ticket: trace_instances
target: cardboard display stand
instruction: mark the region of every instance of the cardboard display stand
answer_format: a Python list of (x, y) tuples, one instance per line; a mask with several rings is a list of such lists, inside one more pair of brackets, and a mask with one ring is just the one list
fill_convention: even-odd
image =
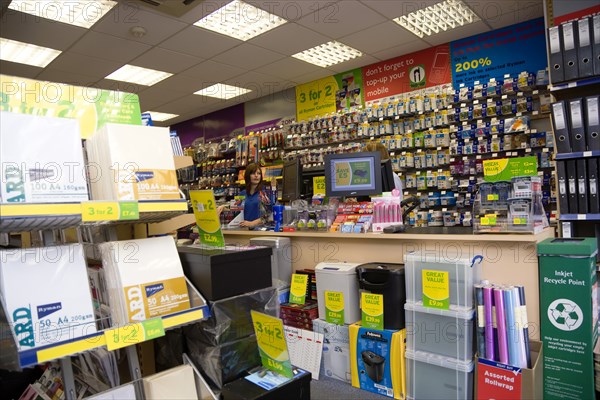
[(521, 369), (481, 358), (477, 358), (477, 362), (475, 368), (476, 373), (475, 386), (475, 391), (477, 399), (482, 400), (501, 399), (508, 400), (541, 399), (543, 396), (543, 347), (541, 342), (535, 341), (530, 341), (530, 351), (532, 368), (525, 368)]

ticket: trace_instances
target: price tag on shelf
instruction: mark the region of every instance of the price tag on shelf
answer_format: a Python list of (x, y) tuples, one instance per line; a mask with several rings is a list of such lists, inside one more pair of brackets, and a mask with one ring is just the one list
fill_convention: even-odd
[(165, 334), (162, 318), (155, 318), (136, 323), (132, 323), (119, 327), (104, 331), (104, 335), (106, 340), (107, 349), (110, 351), (151, 340), (165, 335)]
[(137, 201), (108, 202), (98, 201), (81, 202), (82, 212), (82, 218), (83, 222), (115, 221), (122, 220), (139, 220), (139, 209)]
[(586, 214), (577, 214), (577, 220), (586, 220)]
[(516, 217), (514, 218), (513, 219), (513, 225), (526, 225), (527, 223), (527, 218), (520, 218)]
[(584, 151), (583, 153), (583, 157), (592, 157), (592, 151)]

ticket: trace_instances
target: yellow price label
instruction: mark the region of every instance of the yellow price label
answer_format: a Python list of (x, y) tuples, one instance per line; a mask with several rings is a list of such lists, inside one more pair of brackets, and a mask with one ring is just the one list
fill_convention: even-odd
[(525, 218), (521, 218), (515, 217), (513, 220), (513, 225), (526, 225), (527, 223), (527, 219)]
[(313, 193), (316, 194), (320, 194), (325, 195), (326, 193), (326, 188), (325, 177), (323, 176), (315, 176), (317, 177), (313, 177)]
[(292, 278), (290, 292), (290, 303), (303, 304), (305, 303), (305, 299), (307, 290), (308, 280), (308, 275), (304, 274), (292, 274)]
[(119, 327), (104, 331), (104, 335), (106, 340), (107, 349), (111, 351), (160, 337), (165, 335), (163, 322), (161, 318), (155, 318), (137, 323), (132, 323)]
[(82, 211), (82, 221), (85, 222), (113, 221), (122, 220), (135, 220), (139, 219), (139, 206), (137, 201), (112, 202), (92, 201), (81, 203)]

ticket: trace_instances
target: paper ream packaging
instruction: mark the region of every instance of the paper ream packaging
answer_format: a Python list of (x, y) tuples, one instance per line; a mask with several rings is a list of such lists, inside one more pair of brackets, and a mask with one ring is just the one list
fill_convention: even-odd
[(60, 342), (95, 333), (96, 327), (92, 301), (88, 281), (87, 268), (83, 253), (83, 247), (79, 244), (38, 248), (0, 250), (0, 273), (2, 284), (0, 288), (7, 316), (20, 350), (35, 348)]
[(82, 147), (78, 122), (72, 119), (27, 115), (0, 111), (0, 203), (50, 203), (79, 202), (88, 200), (88, 193)]
[(174, 240), (170, 237), (157, 237), (145, 239), (109, 242), (100, 245), (110, 296), (111, 306), (116, 323), (136, 322), (155, 317), (189, 309), (190, 305), (187, 285)]

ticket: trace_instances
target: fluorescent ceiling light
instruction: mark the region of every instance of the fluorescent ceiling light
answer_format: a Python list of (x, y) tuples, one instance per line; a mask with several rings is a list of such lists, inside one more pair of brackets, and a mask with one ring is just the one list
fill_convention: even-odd
[(293, 57), (321, 67), (327, 67), (362, 56), (362, 52), (336, 41), (332, 41), (292, 55)]
[(199, 95), (221, 99), (225, 99), (225, 100), (243, 95), (243, 94), (251, 92), (251, 90), (239, 87), (232, 86), (220, 83), (216, 84), (196, 92), (193, 94)]
[(17, 11), (33, 15), (41, 18), (73, 25), (85, 28), (89, 28), (93, 25), (118, 3), (116, 1), (108, 0), (54, 0), (50, 1), (30, 0), (12, 0), (8, 8)]
[(174, 114), (158, 112), (154, 111), (146, 111), (143, 113), (149, 113), (153, 121), (160, 121), (160, 122), (168, 120), (179, 116), (178, 114)]
[(278, 16), (271, 14), (266, 11), (239, 0), (234, 0), (205, 17), (196, 22), (194, 25), (219, 33), (244, 41), (248, 40), (277, 27), (287, 22), (286, 20)]
[(165, 72), (126, 64), (106, 77), (108, 79), (133, 83), (147, 86), (151, 86), (173, 75), (173, 74)]
[(407, 15), (395, 18), (394, 21), (420, 38), (472, 23), (480, 19), (462, 0), (446, 0), (442, 2), (435, 4), (424, 9), (418, 10)]
[(3, 38), (0, 38), (0, 59), (7, 61), (35, 66), (43, 68), (45, 67), (59, 55), (61, 54), (61, 51), (53, 49)]

